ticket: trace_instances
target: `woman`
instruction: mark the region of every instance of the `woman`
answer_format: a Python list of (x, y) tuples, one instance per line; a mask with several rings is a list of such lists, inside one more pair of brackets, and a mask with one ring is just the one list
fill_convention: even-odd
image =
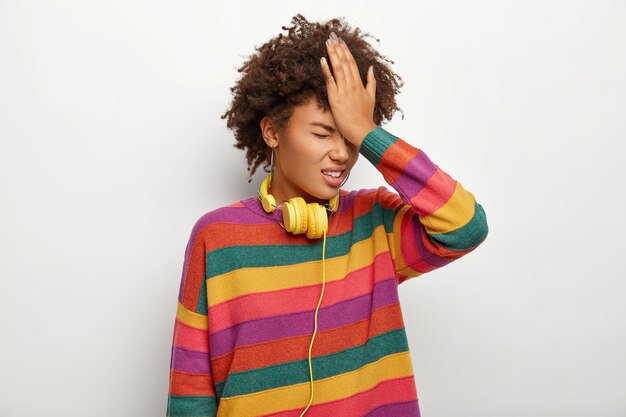
[[(486, 237), (488, 230), (484, 211), (469, 192), (437, 166), (422, 151), (382, 128), (379, 123), (390, 118), (397, 108), (395, 98), (401, 80), (384, 61), (388, 62), (364, 40), (366, 35), (337, 18), (324, 23), (309, 22), (301, 15), (294, 16), (286, 37), (281, 34), (260, 47), (239, 70), (243, 76), (232, 89), (234, 95), (231, 107), (223, 116), (234, 131), (238, 148), (245, 149), (251, 177), (260, 163), (270, 161), (270, 175), (263, 180), (258, 194), (204, 214), (194, 225), (185, 254), (173, 340), (167, 416), (420, 416), (416, 388), (398, 293), (400, 283), (447, 264), (475, 249)], [(348, 191), (341, 189), (360, 153), (375, 166), (397, 194), (384, 187)]]

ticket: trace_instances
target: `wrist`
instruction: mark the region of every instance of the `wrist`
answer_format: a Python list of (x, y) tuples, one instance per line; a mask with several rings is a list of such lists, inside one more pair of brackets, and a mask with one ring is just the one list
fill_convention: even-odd
[(368, 134), (378, 126), (372, 122), (363, 125), (356, 129), (352, 137), (347, 139), (356, 146), (360, 148), (363, 141)]

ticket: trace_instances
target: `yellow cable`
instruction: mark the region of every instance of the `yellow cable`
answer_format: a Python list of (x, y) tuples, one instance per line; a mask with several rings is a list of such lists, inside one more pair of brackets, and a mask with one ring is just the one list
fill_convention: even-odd
[(326, 231), (327, 230), (323, 229), (323, 252), (322, 256), (323, 274), (323, 282), (321, 294), (316, 309), (314, 319), (314, 331), (309, 348), (309, 364), (311, 388), (310, 398), (309, 402), (304, 410), (299, 417), (302, 417), (309, 408), (312, 402), (313, 396), (313, 384), (312, 363), (311, 356), (313, 341), (314, 341), (317, 329), (317, 316), (324, 292), (325, 284), (325, 258), (326, 236)]

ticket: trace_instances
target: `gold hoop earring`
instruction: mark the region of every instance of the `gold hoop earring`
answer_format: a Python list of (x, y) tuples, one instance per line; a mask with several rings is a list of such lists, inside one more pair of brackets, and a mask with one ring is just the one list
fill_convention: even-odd
[(342, 187), (346, 182), (350, 175), (350, 171), (349, 171), (346, 177), (343, 182), (342, 182), (338, 188)]
[(271, 182), (273, 177), (274, 165), (273, 157), (274, 153), (274, 148), (272, 147), (271, 149), (270, 164), (271, 169), (270, 174), (270, 185), (271, 187)]

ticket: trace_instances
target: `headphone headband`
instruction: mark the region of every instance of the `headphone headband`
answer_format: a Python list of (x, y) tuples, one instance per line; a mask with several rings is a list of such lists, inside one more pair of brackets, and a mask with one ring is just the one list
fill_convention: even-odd
[[(265, 177), (261, 184), (259, 192), (260, 199), (264, 209), (268, 213), (272, 212), (276, 209), (277, 205), (275, 199), (269, 192), (269, 188), (271, 180), (271, 174)], [(337, 211), (339, 203), (339, 193), (330, 199), (327, 204), (319, 204), (322, 206), (333, 212)]]
[[(328, 229), (328, 216), (326, 211), (336, 212), (339, 204), (339, 193), (329, 200), (329, 202), (323, 205), (316, 202), (307, 204), (303, 198), (299, 196), (293, 197), (286, 201), (282, 207), (283, 223), (281, 223), (285, 230), (296, 234), (306, 233), (307, 237), (313, 239), (324, 236)], [(271, 175), (268, 175), (263, 181), (259, 190), (259, 198), (266, 213), (271, 213), (276, 209), (277, 205), (274, 197), (268, 192), (271, 179)]]

